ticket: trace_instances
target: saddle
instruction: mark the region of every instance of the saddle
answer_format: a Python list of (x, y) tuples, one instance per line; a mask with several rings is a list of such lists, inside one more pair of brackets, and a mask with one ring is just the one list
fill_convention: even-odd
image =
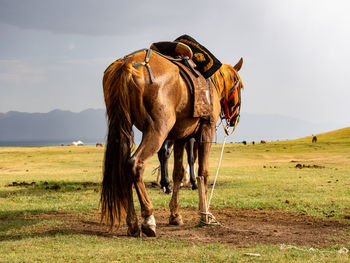
[(212, 88), (210, 88), (211, 82), (204, 78), (203, 74), (196, 69), (196, 63), (192, 60), (193, 56), (192, 49), (187, 45), (183, 43), (179, 42), (158, 42), (152, 44), (150, 48), (151, 49), (161, 54), (166, 56), (172, 63), (179, 67), (180, 74), (185, 81), (190, 90), (193, 97), (193, 117), (198, 117), (210, 120), (213, 108), (212, 103)]

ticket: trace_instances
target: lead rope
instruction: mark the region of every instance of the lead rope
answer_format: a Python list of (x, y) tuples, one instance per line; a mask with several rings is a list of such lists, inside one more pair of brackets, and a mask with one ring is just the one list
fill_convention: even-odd
[(208, 215), (209, 221), (210, 222), (205, 222), (201, 220), (201, 223), (208, 225), (218, 225), (222, 226), (222, 224), (216, 220), (216, 219), (213, 214), (209, 212), (210, 205), (213, 195), (220, 168), (224, 150), (225, 145), (228, 135), (225, 135), (224, 140), (222, 147), (221, 154), (219, 160), (217, 169), (213, 184), (213, 185), (208, 203), (207, 208), (208, 213), (201, 212), (199, 213)]
[(210, 205), (213, 194), (215, 187), (219, 172), (220, 168), (223, 155), (223, 153), (227, 137), (229, 136), (225, 135), (224, 140), (222, 147), (220, 158), (219, 160), (217, 169), (215, 178), (213, 183), (213, 187), (212, 188), (210, 197), (208, 203), (207, 209), (209, 210)]

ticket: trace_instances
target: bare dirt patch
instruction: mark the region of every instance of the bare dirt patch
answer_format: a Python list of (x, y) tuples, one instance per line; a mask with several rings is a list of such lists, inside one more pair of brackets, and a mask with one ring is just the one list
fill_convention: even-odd
[[(212, 209), (211, 211), (223, 226), (199, 226), (199, 215), (196, 209), (192, 208), (182, 209), (182, 214), (184, 222), (184, 226), (172, 226), (168, 225), (169, 210), (165, 208), (160, 208), (155, 211), (155, 215), (157, 223), (157, 238), (176, 238), (186, 240), (193, 243), (215, 243), (230, 244), (244, 246), (258, 244), (286, 244), (303, 246), (326, 247), (335, 243), (340, 244), (350, 242), (350, 223), (345, 223), (336, 221), (316, 219), (305, 215), (287, 213), (284, 211), (220, 208)], [(96, 210), (96, 215), (67, 215), (63, 214), (55, 215), (39, 215), (25, 216), (29, 219), (51, 219), (68, 221), (63, 225), (59, 225), (59, 229), (50, 229), (44, 230), (52, 234), (56, 231), (61, 233), (66, 231), (76, 233), (109, 237), (127, 238), (126, 233), (127, 229), (126, 225), (122, 225), (119, 230), (114, 230), (113, 233), (108, 232), (107, 226), (99, 224), (99, 217)]]

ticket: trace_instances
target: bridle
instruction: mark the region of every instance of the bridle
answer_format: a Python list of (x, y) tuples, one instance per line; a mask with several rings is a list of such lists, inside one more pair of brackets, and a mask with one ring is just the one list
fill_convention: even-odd
[[(238, 123), (240, 118), (241, 100), (241, 89), (243, 88), (243, 84), (237, 72), (234, 69), (234, 85), (231, 89), (230, 91), (227, 99), (225, 98), (221, 99), (220, 104), (221, 102), (221, 112), (220, 116), (225, 132), (228, 136), (232, 135)], [(238, 103), (236, 103), (231, 111), (228, 105), (230, 101), (234, 99), (234, 95), (238, 92), (238, 96), (239, 98)], [(229, 131), (229, 127), (233, 127), (232, 131)], [(224, 79), (224, 75), (220, 72), (221, 75), (223, 79)], [(233, 124), (231, 124), (231, 120), (235, 120)], [(226, 124), (223, 123), (223, 120), (225, 120)], [(225, 85), (225, 81), (224, 81), (224, 85)]]

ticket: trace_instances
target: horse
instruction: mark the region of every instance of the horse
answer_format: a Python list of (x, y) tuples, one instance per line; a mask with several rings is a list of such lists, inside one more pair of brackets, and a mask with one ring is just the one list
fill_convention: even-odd
[[(194, 136), (199, 143), (198, 154), (198, 175), (204, 177), (205, 191), (207, 196), (209, 171), (209, 156), (211, 145), (215, 135), (216, 124), (222, 109), (227, 123), (234, 126), (239, 118), (240, 96), (243, 85), (238, 73), (243, 63), (242, 57), (235, 66), (224, 64), (212, 75), (212, 109), (210, 121), (197, 117), (193, 117), (193, 101), (191, 93), (177, 66), (167, 59), (155, 52), (149, 53), (144, 50), (133, 53), (115, 61), (105, 70), (103, 78), (103, 89), (108, 121), (108, 131), (104, 162), (104, 168), (100, 201), (101, 213), (101, 221), (109, 225), (111, 230), (115, 224), (119, 227), (122, 220), (126, 219), (128, 229), (126, 235), (138, 237), (142, 233), (147, 236), (156, 236), (156, 224), (154, 216), (154, 208), (148, 196), (143, 179), (143, 175), (147, 161), (159, 150), (166, 139), (174, 140), (174, 147), (173, 192), (169, 206), (170, 210), (169, 224), (176, 225), (184, 225), (179, 209), (179, 195), (180, 185), (184, 175), (183, 159), (184, 147), (189, 136)], [(141, 206), (141, 214), (143, 221), (139, 227), (133, 200), (132, 185), (135, 189)], [(142, 133), (142, 141), (132, 154), (133, 136), (132, 128), (134, 124)], [(146, 66), (136, 67), (141, 64)]]
[[(170, 187), (170, 182), (168, 172), (168, 161), (171, 155), (171, 151), (174, 141), (172, 140), (165, 140), (161, 148), (158, 152), (158, 159), (160, 163), (160, 170), (161, 176), (160, 185), (163, 192), (169, 195), (172, 191)], [(188, 179), (190, 181), (192, 186), (192, 190), (196, 190), (198, 187), (196, 181), (194, 167), (195, 162), (197, 158), (198, 149), (198, 145), (194, 138), (190, 138), (187, 142), (185, 147), (187, 154), (188, 167), (189, 179), (185, 177), (183, 181), (184, 184), (188, 183)]]
[(170, 182), (168, 172), (168, 161), (171, 155), (171, 150), (174, 143), (174, 141), (172, 140), (165, 140), (161, 147), (161, 148), (158, 152), (158, 159), (160, 163), (160, 170), (161, 176), (160, 185), (163, 192), (169, 195), (172, 191), (170, 187)]

